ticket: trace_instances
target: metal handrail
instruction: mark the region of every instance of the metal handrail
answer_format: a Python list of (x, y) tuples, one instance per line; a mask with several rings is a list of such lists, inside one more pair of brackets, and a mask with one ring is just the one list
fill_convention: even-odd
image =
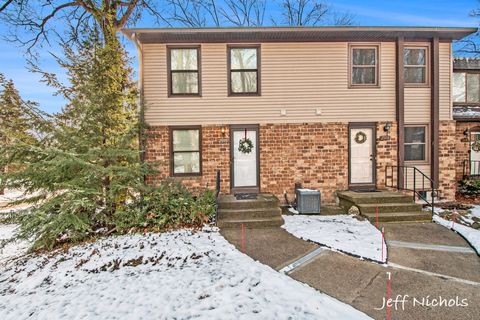
[[(412, 166), (405, 166), (387, 165), (385, 171), (385, 183), (386, 187), (395, 188), (401, 190), (409, 191), (413, 192), (413, 200), (416, 201), (417, 197), (422, 200), (426, 203), (431, 206), (432, 210), (432, 214), (434, 214), (435, 194), (436, 193), (435, 184), (434, 180), (429, 177), (416, 167)], [(430, 187), (431, 193), (431, 201), (427, 200), (425, 189), (425, 182), (427, 182), (427, 186)], [(413, 172), (413, 189), (409, 182), (408, 177), (409, 171)], [(417, 178), (418, 174), (422, 180), (421, 184), (422, 186), (421, 190), (418, 190), (417, 182)], [(395, 185), (394, 181), (395, 174), (396, 172), (397, 182)], [(399, 174), (400, 176), (404, 183), (400, 184)], [(421, 191), (425, 192), (425, 197), (423, 193), (419, 192)], [(390, 177), (388, 173), (390, 169)]]
[(220, 170), (217, 170), (216, 176), (216, 180), (215, 199), (215, 225), (217, 225), (218, 217), (218, 207), (219, 209), (218, 197), (220, 193), (221, 185), (221, 181), (220, 176), (221, 178), (221, 174)]
[(464, 179), (466, 179), (470, 177), (480, 177), (480, 161), (476, 160), (464, 160), (463, 165), (463, 175)]

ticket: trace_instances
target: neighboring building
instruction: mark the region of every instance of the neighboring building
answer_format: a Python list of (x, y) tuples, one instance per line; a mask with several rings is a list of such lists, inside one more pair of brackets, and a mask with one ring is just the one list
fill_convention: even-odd
[(452, 96), (453, 104), (453, 117), (457, 124), (456, 136), (457, 172), (457, 179), (470, 178), (480, 178), (480, 59), (474, 58), (455, 58), (453, 65), (453, 92)]
[[(336, 190), (385, 188), (386, 179), (396, 179), (397, 166), (413, 166), (434, 180), (443, 199), (454, 199), (456, 186), (455, 156), (456, 140), (451, 98), (452, 64), (451, 42), (477, 31), (471, 28), (377, 27), (304, 27), (300, 28), (218, 28), (196, 29), (128, 29), (123, 32), (138, 45), (140, 54), (140, 74), (146, 121), (150, 125), (146, 156), (147, 161), (160, 161), (160, 173), (155, 179), (176, 177), (192, 188), (214, 187), (217, 169), (221, 171), (221, 192), (270, 192), (281, 198), (285, 190), (291, 195), (297, 182), (308, 188), (321, 189), (323, 202), (334, 203)], [(252, 152), (239, 152), (239, 141), (253, 142)], [(406, 174), (397, 184), (412, 187), (412, 175)]]

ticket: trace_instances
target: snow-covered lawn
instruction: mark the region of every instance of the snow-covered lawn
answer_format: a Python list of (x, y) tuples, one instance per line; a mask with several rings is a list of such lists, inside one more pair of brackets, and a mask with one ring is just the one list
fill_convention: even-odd
[(0, 271), (0, 319), (140, 319), (289, 319), (370, 319), (365, 314), (327, 295), (323, 294), (241, 254), (216, 231), (207, 229), (195, 233), (185, 230), (161, 234), (131, 235), (105, 238), (94, 243), (71, 248), (66, 252), (31, 257), (27, 260), (20, 260)]
[(12, 190), (8, 189), (4, 190), (4, 195), (0, 195), (0, 203), (3, 202), (7, 202), (17, 200), (24, 196), (24, 192), (23, 192), (19, 190)]
[(449, 221), (442, 218), (438, 215), (436, 213), (433, 217), (433, 221), (445, 227), (455, 231), (464, 237), (476, 251), (480, 255), (480, 230), (476, 230), (470, 227), (465, 226), (458, 223), (454, 223), (453, 221)]
[[(360, 221), (350, 215), (320, 216), (296, 215), (284, 215), (285, 224), (282, 227), (295, 236), (302, 239), (309, 240), (332, 249), (382, 263), (386, 262), (387, 252), (385, 243), (382, 239), (382, 235), (380, 231), (371, 224), (368, 220)], [(382, 241), (383, 243), (383, 258), (382, 255)]]
[(470, 211), (472, 216), (479, 218), (480, 218), (480, 205), (475, 205)]
[(16, 257), (20, 256), (26, 253), (30, 244), (26, 241), (17, 241), (9, 243), (4, 246), (2, 244), (3, 241), (7, 240), (12, 238), (17, 228), (17, 225), (11, 224), (0, 224), (0, 268), (4, 264), (9, 260)]

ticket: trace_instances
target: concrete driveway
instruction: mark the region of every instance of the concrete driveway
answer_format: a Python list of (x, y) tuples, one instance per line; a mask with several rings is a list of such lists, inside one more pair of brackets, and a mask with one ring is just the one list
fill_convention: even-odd
[[(478, 319), (480, 314), (480, 259), (464, 240), (460, 236), (449, 230), (433, 223), (415, 223), (411, 224), (384, 224), (389, 257), (389, 265), (380, 265), (328, 250), (321, 250), (317, 245), (298, 239), (281, 228), (265, 229), (245, 229), (244, 252), (257, 260), (278, 270), (314, 251), (316, 256), (291, 270), (288, 274), (292, 277), (353, 306), (376, 319), (386, 319), (389, 311), (391, 319), (446, 319)], [(241, 250), (241, 230), (221, 230), (225, 238)], [(390, 274), (390, 297), (398, 301), (389, 308), (381, 308), (388, 297), (389, 276)]]

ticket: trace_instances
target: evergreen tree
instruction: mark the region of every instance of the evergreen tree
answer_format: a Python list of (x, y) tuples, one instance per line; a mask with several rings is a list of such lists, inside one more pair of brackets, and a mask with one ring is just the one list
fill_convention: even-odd
[[(0, 73), (0, 153), (4, 154), (4, 157), (12, 156), (12, 154), (6, 154), (7, 147), (16, 144), (23, 144), (30, 145), (39, 142), (35, 136), (36, 124), (44, 123), (44, 118), (46, 115), (38, 110), (36, 104), (30, 101), (24, 101), (21, 97), (12, 80), (6, 80), (3, 74)], [(0, 194), (3, 194), (3, 184), (0, 178)], [(4, 166), (0, 166), (0, 172), (4, 173), (7, 168)], [(13, 168), (8, 169), (13, 171)]]
[(30, 193), (35, 192), (37, 196), (24, 201), (34, 203), (33, 208), (17, 215), (21, 228), (18, 238), (35, 238), (35, 248), (50, 247), (62, 241), (77, 241), (85, 238), (100, 230), (110, 231), (115, 228), (115, 215), (128, 209), (128, 203), (133, 201), (144, 189), (143, 177), (149, 170), (140, 160), (138, 140), (140, 129), (136, 84), (132, 80), (132, 71), (128, 64), (127, 54), (117, 41), (104, 41), (98, 31), (88, 32), (88, 37), (73, 48), (66, 44), (63, 46), (65, 59), (57, 61), (67, 70), (69, 85), (63, 86), (50, 74), (46, 74), (47, 82), (55, 86), (68, 102), (65, 108), (51, 119), (48, 126), (42, 126), (42, 143), (32, 145), (16, 144), (10, 148), (9, 153), (15, 153), (15, 157), (0, 156), (0, 165), (17, 165), (22, 169), (5, 175), (6, 186), (25, 188)]

